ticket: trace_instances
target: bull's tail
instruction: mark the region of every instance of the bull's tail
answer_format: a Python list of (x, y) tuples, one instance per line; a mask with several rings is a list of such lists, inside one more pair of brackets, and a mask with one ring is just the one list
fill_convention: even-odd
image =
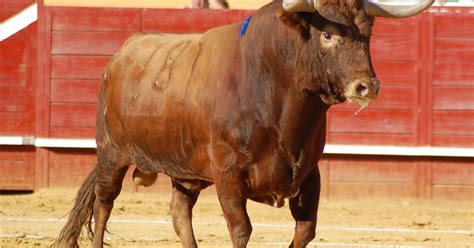
[(92, 238), (93, 234), (92, 227), (92, 221), (94, 206), (95, 199), (95, 195), (94, 190), (97, 183), (97, 173), (95, 168), (90, 174), (79, 190), (76, 197), (75, 204), (69, 215), (68, 219), (60, 234), (58, 238), (52, 246), (53, 247), (79, 247), (78, 240), (81, 234), (81, 231), (84, 226), (87, 226), (89, 238)]

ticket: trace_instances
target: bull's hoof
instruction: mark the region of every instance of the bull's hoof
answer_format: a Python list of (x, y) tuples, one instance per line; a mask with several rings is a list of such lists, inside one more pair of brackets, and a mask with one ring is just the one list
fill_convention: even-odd
[(154, 184), (157, 178), (157, 173), (151, 173), (143, 172), (135, 168), (134, 172), (133, 173), (133, 182), (137, 185), (142, 185), (146, 187), (148, 187)]

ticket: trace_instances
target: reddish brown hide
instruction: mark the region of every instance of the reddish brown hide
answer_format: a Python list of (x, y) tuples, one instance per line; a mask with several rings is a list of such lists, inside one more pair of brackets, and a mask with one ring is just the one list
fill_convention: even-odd
[[(171, 211), (174, 227), (184, 247), (196, 247), (191, 220), (191, 212), (201, 190), (214, 183), (234, 247), (246, 247), (252, 228), (246, 210), (247, 198), (281, 208), (287, 198), (296, 226), (292, 247), (304, 247), (314, 238), (320, 189), (320, 177), (317, 165), (325, 144), (326, 112), (330, 105), (349, 100), (364, 106), (377, 97), (379, 85), (371, 64), (369, 50), (370, 32), (373, 22), (371, 17), (367, 16), (358, 1), (328, 9), (326, 14), (334, 17), (334, 23), (316, 13), (289, 13), (284, 11), (279, 0), (259, 9), (252, 18), (245, 35), (239, 36), (242, 23), (217, 28), (200, 35), (138, 34), (130, 38), (107, 66), (101, 86), (97, 124), (98, 164), (78, 193), (75, 206), (56, 244), (60, 246), (76, 247), (82, 226), (87, 225), (94, 247), (102, 247), (105, 227), (113, 206), (113, 202), (120, 192), (123, 179), (130, 164), (137, 164), (136, 177), (153, 178), (156, 173), (164, 173), (172, 178), (173, 190)], [(93, 233), (91, 222), (92, 215), (96, 221)]]

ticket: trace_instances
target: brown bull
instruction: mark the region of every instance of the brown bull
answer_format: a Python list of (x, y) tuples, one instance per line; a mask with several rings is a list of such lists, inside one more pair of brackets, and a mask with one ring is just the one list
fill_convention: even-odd
[[(320, 176), (317, 164), (325, 145), (326, 113), (330, 105), (348, 100), (364, 106), (377, 97), (379, 86), (370, 59), (369, 47), (373, 16), (401, 17), (414, 15), (431, 5), (431, 0), (401, 9), (357, 0), (327, 0), (313, 1), (290, 0), (273, 2), (259, 9), (252, 18), (245, 34), (241, 36), (242, 23), (213, 29), (202, 35), (139, 34), (131, 37), (107, 66), (101, 86), (97, 125), (97, 165), (79, 191), (74, 207), (56, 245), (77, 248), (77, 240), (84, 225), (88, 226), (94, 247), (102, 247), (105, 228), (112, 209), (114, 200), (120, 193), (123, 179), (129, 166), (135, 163), (134, 182), (141, 184), (150, 185), (158, 172), (171, 176), (173, 188), (171, 212), (174, 227), (184, 247), (197, 247), (191, 223), (192, 209), (202, 189), (214, 183), (234, 247), (246, 247), (252, 228), (246, 209), (247, 198), (281, 208), (287, 198), (292, 215), (297, 223), (291, 247), (304, 247), (314, 238), (320, 190)], [(94, 233), (91, 222), (92, 216), (95, 220)]]

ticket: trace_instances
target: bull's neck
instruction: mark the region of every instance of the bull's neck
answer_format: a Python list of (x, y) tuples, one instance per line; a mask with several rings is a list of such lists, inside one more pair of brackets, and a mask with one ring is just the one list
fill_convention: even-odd
[(240, 95), (246, 96), (241, 103), (247, 108), (256, 108), (261, 121), (268, 122), (266, 126), (276, 126), (282, 133), (282, 143), (291, 153), (297, 152), (309, 142), (313, 141), (320, 131), (325, 122), (325, 116), (329, 106), (324, 103), (314, 89), (307, 88), (314, 82), (315, 76), (310, 74), (320, 74), (312, 68), (301, 68), (307, 65), (312, 67), (316, 63), (307, 63), (308, 54), (298, 50), (303, 45), (299, 39), (290, 37), (296, 33), (283, 33), (288, 31), (282, 29), (281, 25), (271, 9), (267, 10), (263, 9), (272, 13), (257, 13), (253, 18), (245, 36), (241, 38), (242, 72), (242, 83), (240, 87)]
[(322, 102), (318, 95), (304, 89), (297, 89), (294, 91), (290, 91), (288, 95), (280, 100), (281, 99), (275, 99), (275, 103), (282, 102), (282, 108), (281, 113), (278, 117), (278, 123), (281, 128), (287, 135), (286, 145), (296, 152), (302, 148), (307, 146), (309, 142), (313, 142), (317, 135), (320, 135), (321, 128), (325, 128), (326, 113), (330, 107)]
[(263, 123), (268, 127), (277, 128), (282, 135), (281, 138), (282, 147), (290, 153), (295, 154), (299, 153), (303, 147), (314, 141), (320, 133), (321, 128), (325, 128), (326, 114), (330, 105), (323, 103), (318, 94), (299, 85), (298, 82), (284, 82), (274, 75), (270, 74), (248, 73), (244, 73), (246, 79), (243, 83), (247, 89), (241, 102), (245, 105), (244, 109), (256, 109), (259, 121)]

